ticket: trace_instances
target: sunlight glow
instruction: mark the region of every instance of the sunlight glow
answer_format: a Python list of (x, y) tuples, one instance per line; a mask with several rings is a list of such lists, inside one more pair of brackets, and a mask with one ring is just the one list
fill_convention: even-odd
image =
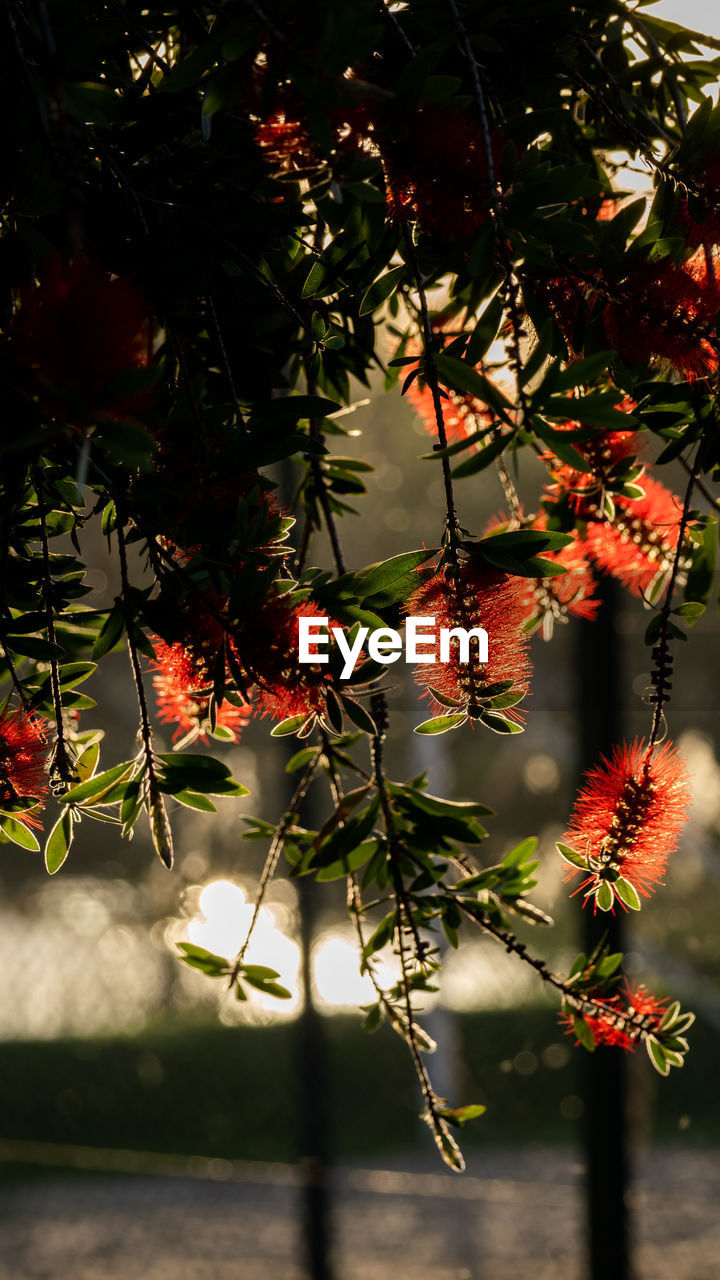
[[(369, 974), (360, 975), (360, 958), (358, 946), (353, 935), (336, 932), (328, 932), (319, 939), (313, 950), (313, 979), (318, 1005), (330, 1008), (353, 1008), (359, 1005), (373, 1003), (377, 997)], [(383, 958), (375, 958), (375, 970), (378, 981), (385, 990), (399, 979), (399, 967), (397, 962), (391, 963)]]
[[(198, 911), (186, 928), (188, 940), (218, 955), (232, 957), (236, 955), (248, 933), (254, 909), (242, 887), (227, 880), (218, 880), (205, 885), (199, 896)], [(277, 1016), (295, 1015), (300, 1009), (299, 980), (300, 948), (280, 927), (286, 912), (271, 906), (262, 906), (246, 955), (248, 964), (262, 964), (274, 968), (280, 975), (278, 981), (291, 992), (291, 1000), (280, 1000), (253, 990), (251, 997), (253, 1005)]]

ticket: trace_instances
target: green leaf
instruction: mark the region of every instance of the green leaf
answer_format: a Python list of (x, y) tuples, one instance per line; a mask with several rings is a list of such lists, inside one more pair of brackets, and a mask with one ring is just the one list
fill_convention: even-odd
[(387, 560), (369, 566), (355, 575), (355, 588), (360, 599), (371, 603), (373, 609), (384, 608), (404, 600), (407, 596), (419, 583), (415, 570), (437, 553), (435, 549), (420, 549), (395, 556)]
[(366, 959), (382, 949), (386, 944), (390, 942), (394, 934), (396, 919), (395, 913), (391, 911), (381, 922), (366, 943), (363, 949), (363, 958)]
[(585, 858), (570, 847), (564, 844), (558, 842), (556, 846), (563, 859), (577, 868), (587, 870), (587, 862)]
[(504, 434), (489, 442), (453, 469), (452, 474), (454, 479), (461, 479), (480, 472), (490, 465), (508, 446), (512, 440), (512, 436)]
[(360, 703), (352, 699), (341, 693), (340, 700), (347, 714), (356, 726), (369, 735), (374, 736), (377, 732), (377, 727), (374, 720)]
[(495, 732), (503, 734), (513, 734), (522, 733), (524, 730), (522, 725), (498, 714), (494, 712), (485, 712), (480, 718), (481, 723)]
[(449, 731), (461, 726), (467, 721), (468, 717), (465, 713), (435, 717), (424, 722), (414, 728), (415, 733), (426, 735), (432, 735), (441, 734)]
[(67, 857), (72, 843), (74, 824), (72, 811), (66, 810), (58, 819), (50, 833), (45, 846), (45, 863), (47, 871), (51, 875), (55, 874), (63, 865)]
[(303, 714), (286, 718), (274, 727), (271, 731), (271, 736), (278, 737), (287, 736), (295, 734), (302, 736), (301, 732), (307, 725), (309, 720), (313, 718)]
[(653, 1066), (661, 1075), (666, 1076), (669, 1074), (670, 1065), (667, 1060), (667, 1055), (662, 1045), (652, 1036), (646, 1034), (645, 1042), (648, 1055)]
[(0, 818), (0, 825), (6, 836), (14, 843), (27, 850), (34, 852), (39, 851), (40, 847), (38, 840), (31, 830), (22, 822), (12, 816), (3, 814)]
[(406, 271), (406, 267), (402, 265), (392, 269), (375, 281), (365, 293), (360, 303), (359, 312), (361, 316), (372, 312), (380, 306), (398, 287)]
[(186, 789), (170, 793), (174, 799), (184, 806), (197, 810), (205, 812), (217, 812), (216, 808), (212, 802), (203, 794)]
[(229, 959), (215, 954), (195, 944), (187, 942), (178, 943), (178, 949), (183, 953), (179, 958), (186, 964), (212, 977), (223, 977), (231, 971), (232, 965)]
[(590, 1027), (583, 1017), (579, 1014), (573, 1015), (573, 1028), (576, 1036), (582, 1046), (588, 1051), (593, 1052), (596, 1047), (594, 1038)]
[(502, 861), (502, 865), (506, 867), (519, 866), (526, 861), (534, 852), (538, 844), (538, 837), (528, 837), (506, 854)]
[(64, 794), (60, 799), (61, 804), (98, 804), (110, 793), (119, 781), (130, 777), (134, 766), (134, 761), (127, 761), (112, 768), (88, 780), (81, 783)]
[(598, 909), (604, 912), (608, 912), (613, 908), (614, 900), (614, 896), (613, 889), (607, 881), (603, 881), (595, 894), (595, 898)]
[(693, 546), (692, 561), (687, 577), (684, 593), (685, 602), (706, 604), (712, 589), (716, 567), (717, 549), (717, 539), (715, 522), (711, 521), (703, 532), (701, 544)]
[(632, 884), (623, 877), (619, 877), (613, 884), (613, 888), (616, 895), (625, 905), (631, 909), (636, 911), (641, 909), (641, 902), (638, 893)]
[(439, 1113), (444, 1119), (457, 1126), (461, 1127), (470, 1121), (486, 1113), (487, 1107), (481, 1104), (469, 1104), (462, 1107), (454, 1109), (446, 1108), (441, 1109)]
[(125, 627), (125, 612), (123, 607), (120, 603), (116, 603), (111, 610), (91, 650), (93, 659), (98, 660), (115, 647), (124, 633)]

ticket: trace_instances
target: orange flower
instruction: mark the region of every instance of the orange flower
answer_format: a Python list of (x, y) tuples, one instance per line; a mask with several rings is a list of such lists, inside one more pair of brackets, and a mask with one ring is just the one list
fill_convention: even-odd
[[(6, 708), (0, 715), (0, 808), (11, 809), (20, 802), (30, 807), (43, 804), (48, 793), (47, 762), (48, 727), (42, 718), (20, 709), (13, 710)], [(32, 825), (39, 825), (36, 819), (26, 814), (24, 820)]]
[[(614, 495), (615, 513), (612, 519), (588, 524), (584, 541), (590, 555), (599, 567), (619, 580), (634, 594), (643, 596), (658, 575), (668, 573), (672, 567), (677, 548), (682, 508), (681, 500), (646, 473), (640, 482), (645, 496), (635, 499)], [(593, 515), (593, 505), (588, 501), (584, 514)]]
[(605, 305), (602, 315), (606, 338), (609, 345), (617, 349), (622, 359), (631, 364), (646, 364), (655, 358), (663, 358), (687, 379), (706, 376), (718, 368), (718, 358), (708, 336), (713, 331), (720, 302), (720, 290), (713, 274), (709, 272), (702, 251), (683, 265), (675, 262), (648, 263), (634, 270), (622, 285), (622, 297)]
[(569, 864), (566, 879), (571, 879), (583, 872), (587, 873), (575, 893), (582, 892), (586, 903), (591, 897), (601, 909), (613, 909), (617, 897), (628, 905), (637, 907), (634, 892), (649, 897), (652, 889), (662, 881), (669, 855), (676, 849), (679, 832), (685, 820), (689, 801), (688, 778), (684, 761), (672, 744), (666, 743), (651, 753), (644, 742), (636, 740), (633, 744), (615, 747), (610, 756), (589, 772), (576, 803), (563, 843)]
[[(602, 997), (603, 1004), (607, 1007), (607, 1011), (585, 1012), (582, 1016), (592, 1035), (595, 1045), (617, 1046), (633, 1052), (643, 1032), (652, 1032), (658, 1029), (667, 1011), (667, 1002), (659, 999), (641, 984), (633, 988), (627, 983), (621, 993)], [(572, 1014), (561, 1014), (560, 1021), (566, 1028), (567, 1034), (577, 1034)], [(581, 1040), (577, 1038), (575, 1043), (580, 1044)]]
[[(523, 626), (526, 615), (525, 589), (521, 580), (498, 571), (476, 567), (467, 561), (461, 566), (459, 583), (455, 581), (447, 567), (425, 576), (423, 584), (410, 596), (404, 610), (410, 615), (435, 617), (435, 650), (428, 640), (426, 652), (435, 656), (434, 664), (420, 664), (412, 671), (416, 682), (427, 688), (428, 696), (434, 699), (433, 688), (473, 718), (480, 717), (491, 686), (507, 682), (506, 692), (523, 695), (528, 691), (531, 667), (528, 655), (529, 640)], [(479, 663), (476, 642), (470, 642), (470, 662), (459, 662), (457, 640), (451, 641), (450, 662), (439, 662), (439, 633), (442, 628), (486, 629), (488, 636), (488, 662)], [(520, 721), (522, 713), (512, 710), (503, 710), (503, 716)]]
[[(542, 557), (562, 567), (566, 572), (561, 575), (544, 578), (523, 578), (518, 580), (525, 611), (524, 626), (530, 635), (539, 628), (544, 639), (550, 640), (555, 622), (567, 622), (569, 615), (591, 619), (595, 617), (600, 603), (595, 597), (596, 583), (582, 543), (576, 531), (572, 531), (573, 541), (558, 551), (542, 551)], [(539, 530), (546, 530), (548, 516), (539, 513), (531, 522), (524, 521), (522, 527)], [(503, 514), (498, 518), (491, 520), (485, 530), (485, 537), (494, 530), (509, 527), (508, 517)]]

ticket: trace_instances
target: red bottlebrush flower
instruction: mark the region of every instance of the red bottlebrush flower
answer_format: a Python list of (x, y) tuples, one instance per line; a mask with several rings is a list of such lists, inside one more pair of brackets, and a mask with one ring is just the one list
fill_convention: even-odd
[[(286, 107), (278, 110), (257, 126), (255, 137), (265, 157), (276, 172), (289, 174), (318, 166), (323, 160), (322, 152), (313, 140), (299, 110), (291, 105), (286, 96)], [(373, 133), (373, 121), (366, 104), (330, 107), (327, 120), (335, 151), (342, 152), (365, 149)]]
[[(488, 218), (491, 194), (482, 127), (464, 113), (429, 104), (417, 110), (407, 123), (402, 137), (390, 139), (379, 135), (378, 142), (385, 167), (389, 215), (399, 221), (417, 221), (426, 232), (461, 239), (467, 238)], [(495, 133), (491, 139), (494, 169), (498, 171), (505, 145)]]
[[(485, 404), (469, 393), (463, 394), (450, 391), (442, 397), (443, 419), (448, 442), (459, 441), (488, 426), (493, 422), (493, 416)], [(430, 435), (437, 436), (437, 422), (432, 391), (427, 384), (420, 385), (416, 378), (407, 391), (407, 397)]]
[(534, 287), (548, 308), (564, 339), (571, 354), (577, 356), (575, 348), (575, 332), (581, 311), (590, 311), (594, 305), (596, 294), (594, 284), (574, 275), (569, 274), (564, 276), (537, 278), (534, 282)]
[[(511, 692), (522, 695), (528, 691), (531, 668), (528, 653), (529, 639), (522, 625), (527, 614), (522, 581), (498, 571), (480, 568), (466, 562), (461, 566), (459, 586), (446, 568), (425, 576), (425, 581), (410, 597), (405, 607), (407, 615), (435, 618), (435, 639), (424, 646), (424, 653), (435, 656), (434, 664), (417, 664), (413, 672), (416, 682), (427, 688), (428, 696), (434, 698), (433, 689), (474, 718), (479, 717), (488, 698), (487, 689), (501, 682), (511, 682)], [(470, 642), (470, 662), (459, 662), (457, 639), (450, 640), (450, 662), (440, 662), (440, 632), (442, 628), (484, 629), (488, 635), (488, 662), (479, 663), (476, 641)], [(503, 710), (503, 716), (520, 721), (522, 712)]]
[[(584, 540), (588, 552), (599, 567), (621, 581), (631, 592), (642, 597), (659, 574), (665, 574), (671, 571), (677, 549), (682, 509), (681, 500), (646, 473), (640, 482), (645, 496), (635, 499), (614, 495), (615, 513), (613, 519), (588, 524)], [(600, 508), (589, 499), (582, 512), (586, 519), (595, 520)]]
[(148, 306), (136, 284), (127, 278), (114, 277), (95, 261), (77, 259), (64, 263), (55, 258), (35, 288), (25, 293), (14, 327), (13, 355), (17, 363), (31, 369), (42, 408), (74, 425), (86, 425), (94, 419), (119, 417), (146, 402), (147, 393), (113, 391), (113, 380), (126, 373), (149, 365), (152, 345)]
[[(48, 737), (47, 725), (39, 716), (31, 714), (22, 709), (11, 710), (7, 707), (0, 716), (0, 808), (11, 809), (20, 801), (27, 803), (29, 807), (43, 803), (48, 793), (47, 763)], [(33, 816), (25, 814), (25, 821), (33, 825), (40, 825)]]
[[(583, 1012), (583, 1021), (590, 1030), (595, 1045), (616, 1046), (633, 1053), (644, 1031), (651, 1033), (659, 1027), (667, 1010), (667, 1002), (659, 999), (641, 984), (633, 988), (627, 983), (621, 993), (600, 997), (607, 1011), (598, 1009), (595, 1013)], [(563, 1014), (560, 1018), (561, 1023), (566, 1026), (567, 1034), (577, 1034), (572, 1014)], [(582, 1044), (578, 1036), (575, 1044)]]
[[(564, 574), (540, 579), (526, 578), (519, 579), (525, 610), (524, 627), (530, 635), (539, 628), (543, 639), (550, 640), (555, 622), (567, 622), (569, 615), (593, 619), (601, 603), (595, 597), (596, 583), (581, 541), (576, 532), (572, 531), (573, 542), (557, 551), (543, 551), (541, 556), (567, 570)], [(509, 528), (508, 518), (504, 514), (489, 523), (485, 531), (485, 537), (494, 530)], [(542, 513), (529, 522), (524, 521), (521, 527), (542, 530), (547, 528), (547, 517)]]
[[(179, 641), (169, 645), (157, 640), (154, 646), (156, 654), (153, 679), (157, 701), (158, 717), (162, 723), (175, 723), (177, 727), (173, 735), (173, 741), (192, 731), (205, 740), (209, 719), (209, 702), (212, 689), (212, 675), (204, 659), (191, 647)], [(250, 706), (237, 707), (225, 700), (217, 711), (216, 724), (238, 735), (252, 714)]]
[(298, 656), (299, 618), (323, 616), (321, 609), (311, 601), (295, 605), (284, 597), (271, 597), (261, 609), (256, 622), (243, 628), (236, 639), (238, 657), (249, 678), (256, 681), (253, 691), (254, 700), (261, 714), (279, 721), (296, 716), (322, 716), (326, 708), (326, 689), (330, 681), (327, 664), (300, 664)]
[(566, 879), (570, 879), (583, 872), (588, 873), (575, 892), (583, 892), (585, 902), (592, 898), (601, 909), (613, 909), (616, 897), (637, 909), (640, 900), (634, 902), (632, 890), (648, 898), (652, 888), (661, 882), (669, 855), (676, 849), (678, 834), (685, 820), (689, 802), (688, 779), (685, 763), (672, 744), (667, 743), (651, 752), (642, 740), (615, 747), (610, 756), (589, 772), (572, 814), (563, 842), (576, 856), (569, 866)]
[[(234, 559), (240, 561), (248, 554), (275, 556), (283, 554), (283, 542), (291, 525), (282, 523), (286, 515), (276, 498), (270, 483), (257, 472), (238, 471), (236, 441), (202, 440), (171, 437), (163, 430), (158, 436), (154, 460), (154, 476), (161, 480), (161, 492), (169, 498), (164, 523), (172, 531), (172, 543), (185, 554), (203, 549), (211, 555), (216, 546), (221, 558), (226, 559), (230, 548)], [(146, 500), (148, 521), (157, 517), (156, 507)], [(142, 477), (135, 489), (142, 503), (144, 496)], [(158, 493), (155, 484), (149, 499)]]
[(289, 173), (315, 166), (319, 163), (320, 158), (304, 123), (298, 118), (287, 117), (282, 111), (278, 111), (259, 124), (256, 130), (255, 137), (265, 157), (275, 171)]
[(603, 310), (603, 324), (608, 344), (617, 349), (622, 359), (631, 364), (646, 364), (655, 358), (664, 359), (686, 378), (708, 376), (718, 368), (718, 359), (709, 338), (713, 330), (720, 303), (720, 289), (714, 275), (709, 273), (702, 253), (683, 264), (665, 261), (659, 264), (649, 263), (635, 270), (623, 284), (621, 298), (606, 304)]
[[(553, 498), (567, 493), (572, 509), (583, 519), (594, 519), (602, 506), (602, 497), (612, 471), (622, 462), (634, 457), (638, 451), (638, 437), (635, 431), (603, 431), (589, 440), (573, 440), (569, 441), (578, 454), (586, 461), (586, 471), (560, 461), (549, 450), (543, 454), (543, 459), (548, 466), (556, 486), (552, 493)], [(572, 421), (565, 424), (556, 424), (555, 430), (565, 431), (576, 430), (580, 424)], [(629, 412), (633, 407), (633, 403), (627, 397), (615, 407)], [(634, 480), (638, 479), (642, 471), (638, 470), (634, 476)]]

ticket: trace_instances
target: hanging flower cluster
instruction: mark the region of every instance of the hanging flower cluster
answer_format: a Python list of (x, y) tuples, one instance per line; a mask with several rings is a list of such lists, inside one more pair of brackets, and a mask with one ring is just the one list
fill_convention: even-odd
[[(492, 194), (482, 127), (463, 111), (452, 110), (436, 105), (426, 105), (415, 111), (392, 138), (387, 132), (378, 139), (386, 175), (388, 209), (391, 217), (403, 222), (416, 222), (429, 234), (465, 239), (488, 219)], [(496, 132), (490, 138), (494, 172), (498, 173), (505, 145)]]
[[(520, 579), (464, 561), (457, 578), (449, 566), (423, 576), (424, 582), (411, 596), (405, 607), (408, 615), (435, 617), (435, 650), (429, 642), (427, 652), (435, 656), (435, 664), (421, 664), (414, 668), (414, 678), (440, 706), (455, 706), (472, 718), (479, 718), (495, 696), (504, 696), (508, 707), (528, 692), (531, 670), (528, 649), (529, 638), (522, 627), (527, 615), (524, 588)], [(488, 662), (480, 663), (475, 642), (470, 643), (470, 662), (460, 663), (458, 639), (450, 639), (450, 661), (439, 662), (439, 633), (442, 628), (485, 629), (488, 634)], [(502, 713), (519, 724), (523, 714), (513, 709)]]
[(714, 270), (710, 270), (701, 251), (685, 263), (668, 262), (648, 263), (634, 270), (622, 284), (620, 298), (605, 304), (601, 315), (608, 345), (616, 349), (627, 364), (645, 364), (656, 358), (664, 360), (685, 378), (708, 376), (718, 368), (717, 352), (707, 335), (713, 330), (720, 303), (720, 291)]
[(35, 287), (24, 292), (14, 326), (13, 354), (16, 362), (30, 371), (33, 388), (44, 411), (76, 426), (90, 425), (94, 421), (127, 416), (147, 404), (147, 389), (122, 387), (123, 376), (148, 366), (152, 358), (152, 331), (148, 304), (137, 284), (129, 277), (115, 276), (95, 259), (77, 257), (66, 261), (56, 257), (49, 262)]
[[(464, 439), (478, 431), (491, 426), (494, 420), (493, 415), (485, 404), (471, 393), (461, 393), (451, 390), (442, 393), (443, 419), (448, 442), (453, 443)], [(432, 390), (428, 384), (415, 379), (410, 385), (407, 391), (407, 397), (430, 435), (435, 436), (437, 432), (437, 421)]]
[(589, 319), (599, 316), (607, 346), (616, 350), (625, 364), (642, 366), (658, 359), (687, 379), (709, 376), (718, 368), (716, 345), (711, 337), (720, 305), (720, 288), (714, 263), (701, 250), (684, 262), (669, 260), (643, 263), (618, 282), (607, 282), (596, 275), (587, 277), (579, 273), (538, 279), (534, 285), (551, 312), (573, 357), (581, 356), (582, 338), (578, 338)]
[[(218, 662), (225, 663), (225, 635), (221, 622), (200, 607), (199, 601), (185, 613), (186, 632), (183, 641), (170, 644), (156, 638), (154, 644), (156, 658), (152, 664), (158, 712), (160, 722), (176, 724), (174, 740), (187, 733), (204, 739), (210, 726), (210, 703)], [(240, 733), (251, 713), (249, 705), (237, 706), (225, 700), (215, 710), (215, 723), (235, 736)]]
[[(644, 1032), (651, 1034), (658, 1030), (667, 1012), (667, 1001), (659, 999), (643, 985), (624, 984), (622, 992), (602, 997), (604, 1009), (593, 1012), (583, 1012), (582, 1021), (589, 1030), (594, 1045), (616, 1046), (630, 1052), (634, 1051)], [(571, 1013), (560, 1014), (560, 1021), (566, 1028), (567, 1034), (576, 1034), (576, 1044), (582, 1043), (578, 1033), (575, 1016)]]
[(254, 679), (253, 701), (261, 715), (267, 715), (278, 721), (291, 717), (319, 718), (325, 713), (327, 688), (331, 681), (327, 665), (300, 663), (298, 657), (298, 631), (300, 617), (318, 617), (318, 606), (308, 601), (296, 604), (281, 596), (271, 596), (261, 608), (256, 618), (235, 634), (234, 643), (239, 661), (250, 680)]
[[(42, 806), (49, 792), (48, 773), (48, 727), (40, 716), (31, 714), (23, 709), (12, 709), (6, 707), (0, 715), (0, 809), (33, 808)], [(26, 824), (40, 826), (39, 822), (32, 813), (23, 812)]]
[[(587, 440), (572, 440), (573, 449), (585, 460), (586, 469), (580, 469), (557, 458), (548, 450), (542, 455), (556, 486), (548, 491), (551, 498), (567, 496), (572, 510), (581, 520), (593, 520), (603, 516), (605, 492), (612, 474), (624, 464), (631, 465), (631, 471), (627, 473), (633, 481), (638, 481), (644, 469), (641, 463), (633, 467), (629, 460), (634, 459), (638, 449), (637, 432), (629, 431), (604, 431)], [(555, 429), (569, 432), (578, 429), (577, 423), (558, 424)], [(627, 399), (616, 407), (630, 411), (632, 403)]]
[(613, 748), (612, 754), (588, 773), (572, 814), (569, 827), (559, 848), (569, 866), (566, 878), (571, 879), (581, 873), (586, 875), (576, 890), (602, 910), (613, 910), (617, 898), (625, 906), (637, 909), (640, 905), (638, 894), (648, 897), (655, 886), (661, 883), (670, 854), (675, 850), (679, 833), (684, 823), (689, 802), (688, 777), (684, 761), (672, 744), (666, 743), (652, 750), (641, 740)]
[(677, 549), (682, 509), (681, 500), (646, 473), (642, 478), (643, 497), (627, 498), (619, 495), (614, 498), (614, 513), (611, 520), (588, 524), (585, 536), (585, 544), (596, 565), (623, 583), (633, 594), (644, 596), (658, 576), (664, 577), (671, 571)]
[[(543, 558), (565, 570), (560, 575), (543, 578), (518, 578), (518, 587), (525, 609), (524, 628), (528, 633), (539, 632), (545, 640), (551, 639), (555, 624), (567, 622), (570, 615), (590, 619), (595, 617), (600, 603), (596, 596), (597, 585), (585, 547), (577, 532), (572, 530), (572, 542), (556, 551), (543, 551)], [(489, 522), (484, 536), (511, 528), (509, 519), (504, 513)], [(521, 528), (541, 531), (547, 529), (547, 515), (541, 512), (531, 520), (522, 520)]]
[(283, 596), (271, 595), (253, 614), (237, 624), (206, 611), (199, 596), (185, 612), (186, 630), (183, 640), (171, 644), (155, 641), (154, 681), (159, 717), (164, 723), (176, 723), (175, 738), (187, 732), (204, 736), (209, 728), (210, 699), (219, 665), (224, 676), (226, 661), (238, 686), (237, 693), (246, 701), (239, 706), (224, 699), (215, 711), (215, 723), (237, 736), (253, 712), (281, 721), (289, 717), (319, 718), (325, 713), (327, 687), (331, 680), (326, 664), (301, 664), (298, 659), (298, 629), (300, 617), (317, 617), (319, 607), (307, 602), (297, 604)]
[[(630, 431), (608, 431), (587, 441), (573, 441), (574, 448), (587, 462), (587, 472), (556, 460), (547, 452), (544, 457), (554, 481), (546, 494), (546, 505), (549, 509), (564, 496), (581, 525), (582, 548), (600, 569), (621, 581), (632, 593), (643, 597), (654, 582), (671, 571), (677, 548), (682, 510), (682, 501), (650, 475), (646, 466), (636, 462), (637, 442), (635, 433)], [(627, 485), (633, 486), (628, 492), (622, 492)]]

